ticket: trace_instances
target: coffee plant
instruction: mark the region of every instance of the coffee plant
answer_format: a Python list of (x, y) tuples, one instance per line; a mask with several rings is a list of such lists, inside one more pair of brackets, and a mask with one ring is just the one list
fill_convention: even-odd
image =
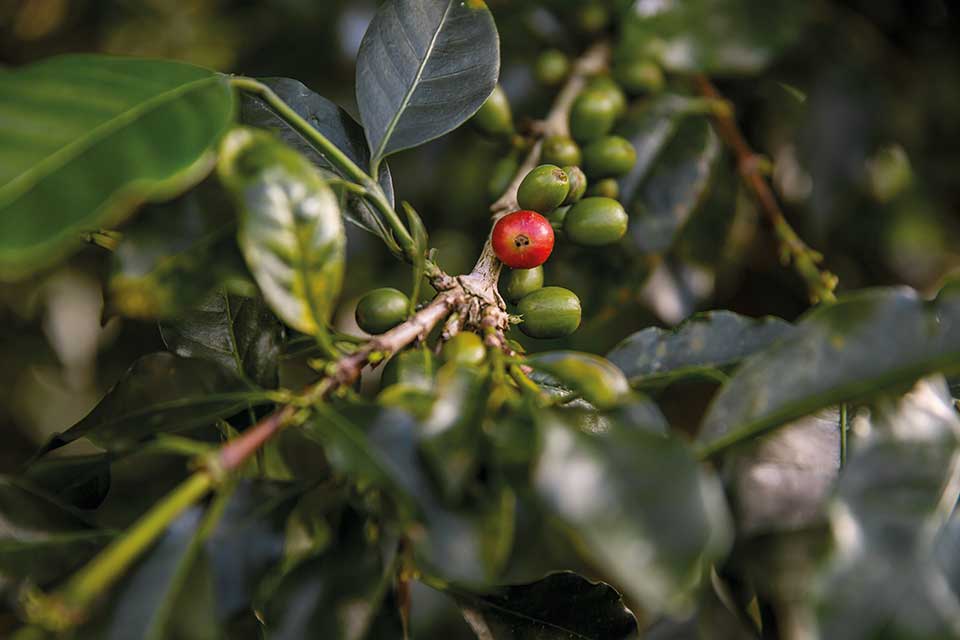
[[(71, 53), (0, 71), (0, 271), (7, 297), (26, 296), (47, 275), (83, 255), (102, 262), (103, 320), (148, 326), (138, 353), (85, 417), (64, 427), (0, 480), (0, 632), (9, 638), (208, 639), (220, 638), (325, 639), (478, 638), (482, 640), (734, 638), (960, 638), (960, 425), (949, 376), (960, 372), (960, 287), (946, 280), (936, 291), (840, 284), (832, 262), (805, 242), (781, 205), (789, 160), (755, 152), (742, 112), (719, 87), (774, 87), (771, 65), (800, 40), (807, 2), (728, 0), (491, 3), (475, 0), (383, 0), (365, 31), (356, 58), (356, 117), (296, 79), (227, 74), (175, 60)], [(448, 202), (441, 218), (421, 216), (399, 154), (447, 135), (486, 154), (477, 182), (487, 193), (488, 212)], [(746, 314), (704, 308), (696, 274), (737, 265), (751, 245), (780, 291), (812, 306), (790, 322), (769, 316), (758, 293)], [(529, 27), (523, 70), (535, 96), (514, 101), (495, 19)], [(472, 269), (452, 269), (464, 249), (440, 250), (444, 225), (469, 216), (484, 220), (468, 251), (479, 257)], [(880, 197), (895, 198), (905, 160), (897, 147), (870, 159)], [(380, 249), (394, 262), (389, 274), (349, 299), (355, 282), (371, 282), (366, 256)], [(582, 330), (613, 349), (577, 350)], [(804, 106), (804, 92), (782, 82), (774, 88)], [(660, 321), (637, 311), (637, 299), (660, 311)]]

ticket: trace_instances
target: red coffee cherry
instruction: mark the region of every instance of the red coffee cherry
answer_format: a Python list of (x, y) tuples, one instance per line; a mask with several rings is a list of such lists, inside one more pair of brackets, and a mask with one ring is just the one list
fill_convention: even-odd
[(509, 267), (517, 269), (531, 269), (544, 263), (551, 253), (554, 245), (554, 231), (549, 221), (537, 212), (526, 210), (517, 210), (503, 217), (495, 224), (492, 234), (492, 246), (497, 257)]

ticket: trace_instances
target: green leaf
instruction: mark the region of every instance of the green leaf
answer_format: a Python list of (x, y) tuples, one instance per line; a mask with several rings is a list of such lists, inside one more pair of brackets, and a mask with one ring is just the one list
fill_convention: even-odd
[(363, 37), (357, 59), (357, 102), (372, 154), (370, 165), (375, 176), (382, 159), (395, 152), (422, 144), (445, 134), (459, 126), (473, 115), (493, 91), (499, 74), (500, 60), (498, 35), (492, 16), (482, 0), (389, 0), (381, 5)]
[(161, 335), (168, 349), (181, 356), (205, 359), (216, 362), (261, 388), (275, 388), (278, 383), (278, 361), (282, 345), (282, 326), (259, 297), (250, 298), (230, 295), (221, 289), (209, 297), (198, 307), (183, 315), (160, 324)]
[(531, 583), (498, 587), (492, 590), (475, 593), (455, 588), (445, 590), (460, 603), (465, 618), (478, 638), (499, 638), (521, 640), (623, 640), (639, 638), (637, 622), (616, 590), (603, 582), (593, 582), (572, 572), (557, 572)]
[(54, 458), (45, 458), (35, 461), (25, 471), (22, 477), (39, 488), (57, 496), (62, 502), (81, 509), (94, 509), (102, 503), (111, 485), (111, 474), (110, 469), (111, 455), (104, 453)]
[(232, 205), (221, 188), (212, 181), (206, 181), (197, 188), (170, 202), (146, 206), (134, 221), (124, 229), (114, 253), (106, 301), (106, 315), (116, 313), (142, 319), (167, 318), (183, 312), (198, 304), (213, 291), (222, 286), (234, 293), (255, 293), (255, 289), (235, 241), (236, 220)]
[(624, 16), (622, 32), (616, 55), (624, 59), (652, 58), (668, 70), (682, 73), (743, 74), (759, 72), (799, 36), (805, 23), (807, 9), (804, 3), (781, 0), (758, 3), (747, 0), (664, 0), (656, 2), (635, 0)]
[(690, 450), (677, 439), (655, 435), (611, 419), (603, 430), (582, 429), (556, 412), (545, 412), (539, 416), (543, 448), (533, 476), (533, 486), (546, 508), (566, 525), (588, 559), (630, 597), (651, 611), (676, 611), (687, 605), (692, 588), (696, 585), (706, 564), (722, 556), (730, 540), (729, 519), (720, 484), (712, 474), (698, 465)]
[(710, 311), (693, 316), (675, 328), (667, 330), (656, 327), (649, 327), (631, 335), (614, 347), (607, 356), (612, 362), (621, 368), (635, 388), (663, 386), (679, 379), (696, 376), (723, 380), (727, 371), (749, 355), (764, 349), (792, 331), (792, 325), (778, 318), (768, 317), (753, 319), (727, 311)]
[(602, 357), (587, 353), (574, 351), (554, 351), (535, 354), (526, 358), (526, 362), (535, 369), (546, 373), (574, 390), (589, 403), (601, 410), (610, 409), (626, 401), (630, 392), (629, 384), (622, 371), (611, 362)]
[(907, 385), (928, 373), (940, 370), (956, 370), (960, 364), (960, 284), (945, 286), (934, 301), (924, 301), (912, 290), (906, 288), (865, 290), (849, 295), (832, 305), (816, 309), (804, 316), (794, 330), (768, 348), (748, 358), (714, 399), (705, 417), (699, 438), (703, 453), (709, 455), (790, 421), (842, 402), (850, 402)]
[(404, 201), (403, 208), (406, 215), (413, 240), (413, 250), (412, 255), (407, 256), (413, 266), (412, 273), (412, 287), (410, 297), (410, 314), (414, 312), (420, 296), (420, 289), (426, 270), (426, 261), (429, 244), (428, 234), (420, 216), (410, 204)]
[(66, 576), (84, 563), (111, 540), (113, 533), (95, 528), (80, 512), (66, 506), (28, 482), (0, 475), (0, 577), (0, 592), (13, 585), (15, 580), (28, 579), (34, 584), (43, 587)]
[(154, 353), (139, 358), (90, 413), (64, 433), (54, 436), (43, 451), (51, 451), (83, 437), (108, 450), (127, 449), (157, 433), (185, 431), (196, 427), (213, 424), (217, 419), (229, 416), (253, 404), (261, 404), (268, 401), (264, 394), (253, 390), (238, 377), (215, 362), (190, 358), (183, 358), (167, 353)]
[(858, 439), (838, 482), (836, 502), (830, 512), (836, 547), (820, 593), (818, 613), (821, 637), (842, 640), (877, 638), (955, 638), (960, 631), (960, 612), (955, 605), (960, 594), (952, 590), (937, 561), (938, 541), (960, 495), (960, 424), (942, 376), (922, 380), (902, 399), (883, 398), (870, 411), (870, 428), (864, 440)]
[(345, 233), (336, 197), (309, 161), (265, 132), (252, 129), (237, 129), (225, 139), (219, 169), (220, 175), (240, 207), (239, 242), (248, 265), (271, 308), (286, 323), (298, 331), (325, 339), (327, 325), (341, 288), (345, 258)]
[[(342, 108), (311, 90), (299, 81), (287, 78), (258, 78), (257, 80), (270, 88), (291, 108), (361, 168), (369, 167), (370, 153), (362, 127)], [(305, 139), (284, 120), (275, 114), (263, 100), (250, 94), (242, 94), (240, 113), (242, 123), (274, 131), (280, 139), (308, 158), (317, 166), (342, 178), (347, 178)], [(351, 222), (380, 237), (385, 237), (390, 233), (375, 212), (358, 196), (350, 194), (343, 212)], [(378, 175), (379, 183), (390, 204), (394, 202), (394, 191), (389, 168), (385, 163)]]
[(684, 120), (675, 136), (658, 157), (648, 176), (632, 197), (623, 196), (630, 217), (630, 234), (641, 253), (662, 253), (671, 247), (678, 233), (701, 201), (706, 192), (715, 163), (720, 154), (721, 145), (709, 122), (702, 118)]
[(216, 145), (234, 116), (234, 95), (225, 76), (184, 63), (89, 55), (72, 55), (52, 58), (0, 76), (0, 278), (25, 276), (80, 246), (80, 232), (117, 224), (144, 202), (173, 197), (198, 181), (213, 167)]

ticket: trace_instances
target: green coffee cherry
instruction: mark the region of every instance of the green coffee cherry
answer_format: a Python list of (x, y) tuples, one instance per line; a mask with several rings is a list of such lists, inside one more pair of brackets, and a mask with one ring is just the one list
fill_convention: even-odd
[(629, 172), (635, 163), (637, 158), (636, 150), (630, 142), (621, 136), (609, 135), (590, 143), (584, 150), (583, 170), (592, 179), (597, 179), (621, 176)]
[(623, 90), (615, 80), (607, 75), (599, 75), (592, 78), (587, 85), (586, 90), (599, 92), (607, 95), (614, 105), (617, 119), (626, 112), (628, 104), (626, 96)]
[(505, 290), (505, 296), (508, 301), (515, 304), (527, 295), (543, 287), (544, 275), (542, 266), (538, 266), (531, 269), (515, 269), (510, 272)]
[(634, 95), (641, 95), (661, 92), (666, 82), (661, 68), (654, 62), (642, 59), (619, 62), (615, 65), (613, 72), (616, 79), (625, 90)]
[(567, 174), (560, 168), (551, 164), (545, 164), (537, 167), (528, 173), (519, 186), (517, 196), (517, 200), (521, 209), (536, 211), (542, 214), (550, 212), (562, 203), (569, 193), (569, 183)]
[(402, 292), (393, 288), (379, 288), (371, 291), (364, 295), (358, 302), (355, 313), (355, 318), (358, 325), (363, 331), (374, 335), (383, 333), (404, 321), (408, 312), (409, 298)]
[(619, 195), (619, 185), (616, 179), (612, 178), (608, 178), (592, 182), (586, 192), (586, 196), (591, 197), (602, 197), (614, 199), (618, 199)]
[(537, 59), (535, 65), (535, 76), (540, 83), (546, 86), (553, 86), (558, 85), (564, 81), (569, 74), (570, 68), (570, 62), (566, 54), (559, 50), (555, 49), (549, 49), (540, 54)]
[(609, 22), (610, 18), (610, 14), (607, 8), (598, 2), (584, 2), (578, 9), (575, 16), (577, 26), (584, 32), (588, 34), (595, 34), (603, 30)]
[(555, 231), (561, 231), (567, 214), (571, 207), (571, 205), (565, 205), (558, 208), (546, 215), (547, 220), (550, 222)]
[(580, 165), (582, 160), (581, 150), (579, 146), (570, 136), (556, 135), (545, 137), (543, 144), (542, 151), (542, 162), (549, 164), (554, 164), (558, 166), (571, 165)]
[(381, 389), (392, 385), (400, 383), (416, 388), (429, 391), (432, 387), (436, 366), (433, 355), (430, 350), (424, 347), (405, 349), (391, 357), (384, 367), (381, 377)]
[(461, 332), (454, 336), (443, 345), (441, 355), (445, 362), (454, 362), (465, 365), (478, 365), (482, 363), (486, 354), (486, 348), (480, 336), (471, 332)]
[(498, 83), (488, 98), (473, 117), (471, 121), (476, 128), (483, 133), (490, 136), (503, 138), (511, 136), (514, 132), (511, 109), (506, 95)]
[(491, 201), (497, 199), (508, 187), (519, 168), (519, 161), (514, 153), (509, 156), (502, 158), (495, 163), (487, 184), (487, 193), (488, 197)]
[(628, 217), (622, 205), (617, 201), (610, 198), (598, 197), (588, 197), (575, 204), (568, 213), (564, 222), (564, 234), (574, 243), (585, 246), (600, 246), (610, 244), (619, 240), (625, 234), (628, 224)]
[(579, 298), (571, 291), (562, 287), (550, 286), (538, 290), (524, 297), (518, 304), (518, 309), (523, 319), (520, 328), (523, 333), (534, 338), (560, 338), (571, 334), (579, 327), (581, 316), (581, 306)]
[(564, 166), (563, 171), (567, 174), (569, 185), (568, 195), (562, 204), (571, 204), (580, 200), (583, 196), (587, 187), (587, 178), (583, 171), (577, 166)]
[(597, 91), (587, 89), (580, 93), (574, 102), (571, 108), (569, 125), (573, 138), (578, 141), (584, 143), (598, 139), (607, 134), (612, 128), (617, 117), (617, 105), (615, 100), (609, 92), (601, 90)]

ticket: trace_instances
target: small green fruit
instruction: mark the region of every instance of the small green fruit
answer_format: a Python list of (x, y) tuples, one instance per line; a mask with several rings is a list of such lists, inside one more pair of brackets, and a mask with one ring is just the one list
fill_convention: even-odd
[(586, 174), (592, 179), (596, 179), (620, 176), (628, 173), (636, 162), (637, 156), (634, 146), (627, 140), (621, 136), (609, 135), (590, 143), (584, 150), (584, 158), (583, 167)]
[(419, 347), (404, 350), (391, 357), (384, 367), (381, 377), (381, 389), (399, 383), (423, 390), (429, 391), (432, 387), (436, 366), (433, 355), (430, 350), (424, 347)]
[(628, 217), (622, 205), (614, 199), (601, 197), (588, 197), (575, 204), (568, 213), (563, 226), (565, 235), (574, 243), (585, 246), (601, 246), (616, 242), (625, 234), (628, 224)]
[(544, 275), (542, 266), (538, 266), (531, 269), (513, 269), (509, 274), (505, 290), (505, 296), (508, 301), (515, 304), (527, 295), (543, 287)]
[(584, 2), (578, 9), (575, 16), (577, 26), (584, 32), (588, 34), (595, 34), (603, 30), (608, 24), (610, 20), (610, 13), (607, 8), (598, 2)]
[(569, 58), (562, 51), (555, 49), (548, 49), (539, 55), (535, 64), (535, 76), (540, 83), (546, 86), (553, 86), (558, 85), (564, 81), (569, 74), (570, 68)]
[(560, 207), (559, 207), (549, 214), (546, 217), (555, 231), (561, 231), (567, 214), (571, 207), (571, 205), (565, 205)]
[(582, 160), (581, 150), (579, 146), (570, 136), (558, 135), (545, 137), (543, 144), (542, 153), (542, 162), (549, 164), (554, 164), (558, 166), (571, 165), (579, 165)]
[(358, 302), (355, 313), (355, 318), (358, 325), (363, 331), (374, 335), (383, 333), (404, 321), (408, 312), (409, 298), (402, 292), (393, 288), (379, 288), (371, 291), (364, 295)]
[(519, 325), (522, 332), (533, 338), (560, 338), (571, 334), (579, 327), (581, 316), (581, 306), (579, 298), (571, 291), (562, 287), (550, 286), (538, 290), (524, 297), (517, 305), (524, 321)]
[(562, 204), (571, 204), (580, 200), (583, 196), (586, 190), (588, 182), (585, 173), (577, 166), (564, 166), (563, 169), (568, 176), (569, 188), (568, 195)]
[(519, 168), (519, 161), (514, 153), (500, 159), (495, 163), (487, 184), (487, 192), (488, 198), (492, 201), (497, 199), (508, 187)]
[(480, 336), (471, 332), (462, 332), (455, 335), (442, 346), (441, 355), (445, 362), (454, 362), (465, 365), (479, 365), (485, 360), (486, 348)]
[(618, 62), (614, 68), (614, 75), (616, 79), (626, 91), (634, 95), (641, 95), (661, 92), (665, 84), (663, 72), (657, 64), (651, 61), (641, 59)]
[(586, 89), (578, 95), (571, 108), (569, 125), (573, 138), (578, 141), (584, 143), (598, 139), (610, 132), (618, 115), (616, 101), (608, 91)]
[(481, 132), (492, 137), (505, 138), (511, 136), (514, 132), (511, 109), (507, 96), (498, 83), (488, 98), (473, 117), (471, 123)]
[(614, 199), (619, 199), (619, 185), (616, 179), (612, 178), (606, 178), (592, 183), (587, 190), (586, 195), (590, 197), (602, 197)]
[(537, 167), (528, 173), (521, 183), (518, 189), (517, 200), (521, 209), (536, 211), (542, 214), (550, 212), (562, 203), (568, 195), (569, 189), (568, 175), (558, 166), (550, 164), (545, 164)]
[(594, 91), (603, 93), (608, 96), (615, 106), (616, 118), (621, 117), (626, 112), (628, 104), (626, 96), (623, 90), (617, 82), (608, 75), (599, 75), (592, 78), (587, 85), (587, 91)]

